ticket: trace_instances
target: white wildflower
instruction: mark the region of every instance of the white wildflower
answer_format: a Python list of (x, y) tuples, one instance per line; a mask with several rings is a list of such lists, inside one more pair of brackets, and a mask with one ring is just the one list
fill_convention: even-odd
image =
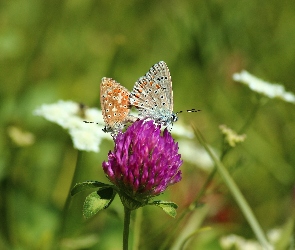
[(69, 130), (69, 132), (72, 138), (75, 148), (82, 150), (88, 151), (99, 152), (99, 146), (103, 138), (112, 138), (110, 137), (106, 137), (106, 134), (102, 131), (102, 127), (97, 126), (97, 124), (85, 124), (85, 123), (80, 126)]
[(285, 91), (285, 87), (279, 84), (273, 84), (262, 80), (258, 78), (244, 70), (239, 73), (237, 73), (233, 74), (233, 79), (236, 81), (241, 82), (249, 86), (250, 89), (254, 91), (264, 95), (270, 98), (276, 98), (295, 104), (295, 96), (293, 93)]
[(278, 228), (273, 228), (275, 229), (272, 229), (267, 232), (267, 236), (270, 242), (274, 244), (280, 240), (282, 236), (282, 229)]
[[(240, 236), (233, 234), (221, 237), (220, 242), (221, 247), (226, 250), (228, 249), (247, 250), (264, 250), (264, 249), (256, 240), (250, 239), (246, 239)], [(272, 229), (267, 232), (267, 237), (272, 245), (268, 246), (268, 250), (269, 248), (270, 250), (274, 249), (273, 245), (275, 245), (280, 239), (282, 235), (282, 230), (280, 229)]]
[(184, 160), (193, 164), (197, 166), (201, 169), (205, 171), (211, 171), (215, 165), (205, 149), (202, 147), (197, 146), (193, 141), (185, 140), (179, 140), (178, 142), (179, 148), (179, 152)]
[(245, 239), (240, 236), (232, 234), (231, 235), (225, 236), (220, 239), (220, 244), (223, 249), (228, 249), (247, 250), (262, 250), (264, 249), (257, 241), (253, 240), (249, 240)]
[(185, 126), (179, 123), (174, 123), (173, 125), (172, 134), (174, 134), (181, 137), (185, 137), (190, 139), (194, 138), (194, 134), (191, 128), (192, 127)]
[[(103, 138), (112, 139), (108, 136), (101, 130), (104, 128), (104, 123), (101, 112), (100, 110), (93, 108), (87, 108), (77, 103), (70, 101), (63, 101), (61, 100), (56, 103), (52, 104), (44, 104), (38, 108), (34, 111), (34, 115), (41, 116), (50, 121), (56, 123), (65, 129), (67, 129), (72, 138), (74, 145), (74, 147), (80, 150), (99, 152), (99, 146)], [(83, 121), (92, 122), (94, 123), (86, 123)]]
[(72, 118), (78, 115), (79, 109), (79, 104), (76, 103), (71, 101), (65, 101), (61, 100), (56, 103), (52, 104), (44, 104), (35, 110), (34, 110), (33, 114), (39, 116), (41, 116), (50, 121), (56, 123), (62, 127), (65, 128), (69, 128), (69, 124), (68, 123), (71, 119)]

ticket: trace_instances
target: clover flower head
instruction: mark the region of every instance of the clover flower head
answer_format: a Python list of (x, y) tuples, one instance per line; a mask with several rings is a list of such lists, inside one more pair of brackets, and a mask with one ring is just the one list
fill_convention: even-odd
[(178, 152), (178, 144), (173, 139), (167, 129), (161, 134), (160, 126), (155, 124), (152, 120), (140, 120), (135, 122), (127, 129), (125, 133), (119, 133), (115, 140), (115, 147), (113, 151), (108, 153), (108, 161), (102, 164), (104, 170), (109, 180), (118, 187), (119, 190), (129, 197), (140, 202), (146, 202), (151, 198), (160, 194), (170, 185), (177, 183), (181, 180), (181, 172), (179, 169), (182, 164), (181, 156)]

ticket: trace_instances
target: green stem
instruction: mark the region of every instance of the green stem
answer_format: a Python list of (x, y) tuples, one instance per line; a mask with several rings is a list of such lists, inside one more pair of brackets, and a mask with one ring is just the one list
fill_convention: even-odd
[(181, 222), (185, 217), (188, 213), (192, 212), (198, 205), (199, 201), (201, 198), (205, 193), (213, 178), (214, 177), (217, 170), (216, 167), (215, 167), (207, 178), (206, 182), (203, 185), (196, 198), (190, 205), (190, 206), (179, 215), (177, 220), (175, 224), (174, 222), (173, 228), (171, 232), (161, 245), (159, 249), (161, 250), (166, 249), (168, 244), (172, 241), (176, 234), (179, 230), (179, 226)]
[(58, 237), (62, 238), (63, 237), (65, 236), (65, 233), (68, 221), (68, 213), (71, 202), (71, 196), (70, 192), (72, 187), (73, 189), (74, 184), (78, 182), (78, 179), (81, 174), (81, 172), (83, 169), (83, 151), (78, 151), (77, 155), (77, 159), (75, 168), (72, 180), (65, 204), (63, 209), (62, 214), (60, 229)]
[(5, 241), (9, 245), (13, 248), (14, 243), (15, 235), (13, 228), (16, 222), (14, 217), (11, 213), (10, 202), (10, 198), (12, 194), (15, 190), (15, 181), (13, 177), (16, 172), (18, 171), (17, 166), (18, 157), (20, 152), (21, 148), (10, 145), (11, 151), (10, 156), (7, 162), (7, 169), (4, 170), (5, 175), (0, 181), (0, 198), (1, 196), (0, 212), (1, 224), (0, 231)]
[(202, 136), (199, 131), (194, 128), (195, 133), (200, 142), (204, 147), (216, 165), (217, 169), (217, 170), (223, 179), (228, 188), (232, 194), (237, 203), (244, 215), (246, 219), (251, 227), (257, 238), (260, 242), (264, 249), (270, 249), (270, 245), (267, 240), (262, 229), (261, 228), (251, 208), (247, 202), (243, 195), (234, 181), (231, 177), (227, 170), (223, 165), (215, 156), (211, 150), (209, 148), (203, 139)]
[[(177, 231), (180, 223), (185, 217), (189, 212), (193, 211), (198, 204), (200, 200), (207, 190), (207, 189), (214, 177), (217, 171), (217, 170), (216, 166), (214, 168), (210, 174), (207, 178), (206, 182), (203, 185), (196, 198), (186, 210), (179, 216), (177, 221), (174, 226), (172, 231), (170, 234), (163, 243), (160, 248), (161, 249), (165, 249), (168, 244), (172, 239)], [(240, 134), (246, 130), (250, 125), (254, 119), (261, 105), (261, 99), (258, 99), (250, 114), (246, 120), (244, 124), (239, 131), (239, 135)], [(220, 161), (222, 161), (227, 153), (228, 153), (230, 149), (233, 149), (223, 141), (222, 152), (220, 157)]]
[(216, 173), (217, 170), (215, 166), (214, 168), (211, 172), (209, 176), (207, 177), (206, 181), (203, 185), (196, 198), (191, 204), (189, 208), (190, 211), (193, 211), (198, 204), (200, 200), (207, 190)]
[[(257, 98), (256, 102), (252, 110), (242, 127), (239, 129), (238, 134), (241, 134), (245, 132), (250, 126), (259, 110), (262, 104), (261, 98), (260, 94)], [(225, 156), (232, 148), (232, 147), (227, 144), (223, 138), (223, 143), (221, 156), (220, 157), (220, 161), (222, 161)]]
[(0, 196), (2, 201), (0, 204), (1, 227), (1, 233), (3, 237), (7, 242), (8, 244), (12, 244), (11, 237), (11, 230), (10, 225), (11, 225), (9, 213), (9, 191), (12, 189), (11, 184), (11, 178), (10, 174), (6, 176), (0, 181)]
[(134, 230), (133, 245), (132, 249), (134, 250), (138, 250), (139, 249), (140, 237), (141, 227), (142, 217), (143, 209), (141, 208), (137, 209), (136, 208), (136, 213), (134, 225)]
[(256, 102), (249, 116), (248, 117), (248, 118), (244, 124), (238, 132), (238, 134), (240, 134), (244, 133), (254, 120), (259, 109), (262, 105), (262, 99), (261, 95), (258, 95), (257, 98)]
[(124, 207), (124, 223), (123, 240), (123, 250), (128, 250), (128, 246), (129, 230), (130, 220), (131, 214), (131, 210), (125, 206)]

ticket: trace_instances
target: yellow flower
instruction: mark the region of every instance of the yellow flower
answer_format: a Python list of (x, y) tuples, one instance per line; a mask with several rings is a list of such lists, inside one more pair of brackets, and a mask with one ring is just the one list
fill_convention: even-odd
[(244, 141), (246, 137), (246, 135), (245, 134), (241, 135), (238, 135), (236, 132), (229, 128), (225, 125), (220, 125), (219, 127), (222, 133), (225, 137), (226, 142), (232, 147), (235, 147), (236, 145), (237, 144)]

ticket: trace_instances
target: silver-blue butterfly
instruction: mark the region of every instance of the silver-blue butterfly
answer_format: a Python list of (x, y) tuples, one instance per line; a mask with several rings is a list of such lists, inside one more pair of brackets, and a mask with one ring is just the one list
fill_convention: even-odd
[(172, 82), (168, 66), (166, 64), (164, 61), (160, 61), (151, 67), (149, 71), (145, 75), (141, 77), (137, 80), (131, 93), (129, 98), (130, 104), (138, 109), (139, 113), (138, 117), (142, 119), (147, 118), (153, 119), (155, 122), (164, 126), (168, 126), (172, 124), (178, 120), (177, 113), (173, 113), (173, 97)]

